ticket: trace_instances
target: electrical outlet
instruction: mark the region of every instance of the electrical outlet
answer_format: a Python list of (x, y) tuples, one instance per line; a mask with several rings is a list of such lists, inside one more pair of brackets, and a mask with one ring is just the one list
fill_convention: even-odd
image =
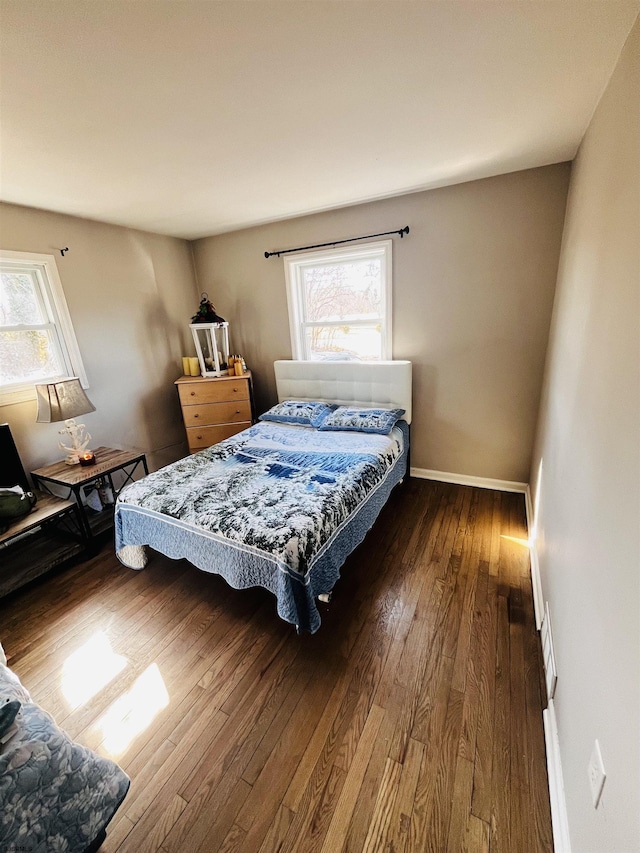
[(603, 762), (598, 740), (596, 738), (588, 766), (588, 774), (594, 808), (598, 808), (606, 777), (606, 773)]

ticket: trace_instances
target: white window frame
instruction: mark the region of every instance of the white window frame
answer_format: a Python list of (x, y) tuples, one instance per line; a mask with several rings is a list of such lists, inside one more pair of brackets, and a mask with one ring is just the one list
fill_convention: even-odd
[[(0, 261), (3, 267), (10, 267), (17, 270), (36, 271), (36, 277), (40, 287), (39, 297), (48, 318), (48, 324), (42, 324), (54, 330), (66, 373), (59, 376), (43, 377), (36, 383), (32, 381), (0, 385), (0, 406), (36, 399), (35, 384), (39, 384), (66, 376), (74, 376), (79, 378), (83, 388), (89, 388), (87, 378), (54, 256), (46, 254), (0, 250)], [(23, 328), (33, 328), (31, 324)]]
[[(381, 344), (381, 361), (390, 360), (392, 355), (392, 239), (347, 248), (343, 247), (288, 255), (284, 260), (291, 342), (293, 358), (297, 360), (315, 360), (307, 356), (305, 341), (305, 329), (309, 326), (317, 325), (326, 326), (334, 323), (323, 321), (315, 323), (306, 320), (303, 287), (303, 272), (305, 267), (316, 266), (326, 263), (336, 263), (378, 257), (382, 257), (382, 300), (381, 323), (382, 327)], [(350, 321), (350, 325), (371, 325), (371, 320)], [(344, 322), (336, 321), (334, 325), (344, 325)]]

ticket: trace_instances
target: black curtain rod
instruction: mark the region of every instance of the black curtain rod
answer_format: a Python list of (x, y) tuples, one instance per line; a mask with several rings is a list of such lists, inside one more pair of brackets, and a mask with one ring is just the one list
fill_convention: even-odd
[(275, 256), (279, 257), (284, 254), (318, 248), (322, 248), (376, 237), (387, 236), (397, 234), (402, 238), (410, 231), (409, 226), (405, 226), (403, 229), (367, 235), (359, 237), (318, 244), (271, 252), (265, 251), (264, 255), (266, 259)]

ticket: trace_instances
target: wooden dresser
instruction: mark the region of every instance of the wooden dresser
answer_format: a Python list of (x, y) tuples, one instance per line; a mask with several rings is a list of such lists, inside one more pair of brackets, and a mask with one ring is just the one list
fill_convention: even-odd
[(241, 376), (224, 376), (217, 378), (209, 378), (184, 376), (176, 380), (190, 452), (195, 453), (235, 434), (249, 427), (253, 421), (253, 398), (251, 373), (247, 372)]

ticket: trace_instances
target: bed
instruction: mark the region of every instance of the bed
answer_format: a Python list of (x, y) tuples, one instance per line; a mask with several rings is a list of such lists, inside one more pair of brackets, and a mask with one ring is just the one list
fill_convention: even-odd
[[(346, 558), (366, 536), (393, 489), (407, 475), (411, 413), (411, 362), (401, 361), (373, 363), (277, 361), (274, 366), (279, 403), (277, 422), (266, 419), (221, 443), (172, 464), (124, 488), (117, 501), (115, 518), (116, 552), (122, 564), (139, 570), (147, 564), (147, 546), (174, 559), (185, 558), (202, 570), (222, 575), (233, 588), (263, 586), (275, 595), (278, 615), (301, 631), (316, 632), (321, 622), (316, 600), (331, 593)], [(340, 421), (337, 406), (376, 408), (396, 411), (405, 411), (388, 433), (359, 428), (360, 422), (370, 426), (370, 419)], [(287, 401), (297, 401), (298, 410), (321, 412), (313, 425), (279, 413), (292, 411)]]
[(116, 763), (71, 740), (46, 711), (35, 703), (14, 672), (8, 668), (3, 648), (0, 643), (0, 707), (12, 713), (0, 720), (0, 851), (17, 851), (81, 853), (95, 853), (105, 837), (106, 828), (128, 792), (130, 780)]

